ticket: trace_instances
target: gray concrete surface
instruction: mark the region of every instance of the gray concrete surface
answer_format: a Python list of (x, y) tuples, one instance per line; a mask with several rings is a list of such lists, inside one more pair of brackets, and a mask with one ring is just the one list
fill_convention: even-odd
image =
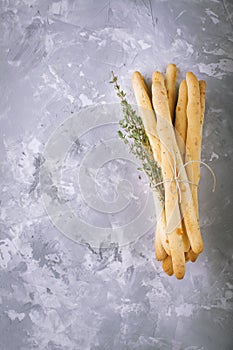
[[(95, 1), (73, 0), (3, 0), (0, 4), (0, 81), (1, 96), (0, 103), (0, 159), (1, 163), (0, 212), (0, 350), (26, 350), (30, 349), (51, 350), (171, 350), (229, 350), (233, 348), (233, 318), (232, 311), (233, 289), (232, 260), (232, 203), (233, 109), (232, 105), (233, 55), (232, 32), (233, 6), (231, 0), (176, 0)], [(40, 181), (40, 170), (45, 160), (46, 144), (56, 129), (70, 117), (88, 106), (118, 102), (115, 92), (109, 83), (112, 69), (116, 73), (123, 88), (127, 91), (129, 100), (134, 103), (130, 79), (134, 70), (140, 70), (149, 81), (154, 68), (164, 71), (168, 62), (175, 62), (179, 69), (179, 82), (187, 70), (192, 70), (199, 78), (207, 80), (207, 106), (204, 133), (202, 159), (212, 166), (217, 178), (216, 193), (211, 192), (212, 180), (207, 170), (203, 168), (200, 189), (200, 219), (206, 249), (195, 264), (188, 264), (185, 279), (181, 281), (166, 277), (154, 256), (153, 243), (155, 217), (151, 217), (151, 225), (142, 237), (123, 247), (114, 242), (108, 249), (87, 244), (81, 245), (65, 236), (48, 216), (43, 205)], [(115, 160), (102, 167), (97, 184), (105, 202), (117, 198), (117, 185), (122, 177), (134, 183), (134, 190), (127, 188), (131, 203), (130, 210), (117, 217), (108, 213), (98, 213), (84, 205), (75, 186), (79, 160), (97, 141), (115, 137), (117, 128), (115, 124), (91, 131), (81, 137), (76, 149), (70, 150), (67, 164), (76, 164), (77, 168), (70, 166), (65, 184), (65, 202), (73, 206), (73, 210), (95, 226), (112, 228), (133, 220), (134, 214), (139, 215), (148, 195), (148, 185), (144, 176), (139, 183), (137, 170), (132, 164)], [(49, 196), (60, 202), (56, 183), (48, 183), (50, 189)], [(99, 119), (95, 116), (93, 120), (93, 128)], [(80, 233), (81, 228), (77, 226), (74, 231)]]

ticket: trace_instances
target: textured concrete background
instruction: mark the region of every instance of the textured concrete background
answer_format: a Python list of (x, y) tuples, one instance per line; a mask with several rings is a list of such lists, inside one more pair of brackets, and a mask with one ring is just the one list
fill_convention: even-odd
[[(1, 192), (0, 233), (0, 350), (26, 350), (30, 349), (53, 350), (101, 350), (105, 349), (166, 350), (229, 350), (233, 348), (233, 318), (232, 311), (233, 289), (232, 262), (232, 204), (233, 110), (232, 103), (233, 57), (232, 34), (233, 6), (231, 0), (176, 1), (142, 0), (128, 1), (60, 0), (2, 0), (0, 4), (0, 65), (1, 69), (0, 130)], [(130, 100), (134, 102), (130, 81), (132, 70), (139, 69), (149, 80), (154, 69), (164, 70), (168, 62), (175, 62), (180, 70), (179, 81), (188, 69), (207, 81), (207, 106), (203, 145), (203, 160), (211, 165), (217, 176), (217, 191), (212, 195), (210, 174), (203, 168), (200, 190), (200, 216), (206, 249), (195, 264), (188, 264), (185, 279), (180, 281), (167, 277), (155, 260), (153, 248), (153, 227), (139, 240), (125, 247), (114, 245), (109, 249), (99, 249), (74, 243), (57, 230), (46, 214), (41, 199), (39, 174), (46, 142), (54, 130), (71, 115), (88, 105), (117, 102), (115, 92), (109, 84), (111, 70), (115, 71)], [(115, 183), (107, 180), (118, 173), (119, 165), (113, 164), (108, 173), (102, 172), (103, 186), (113, 192)], [(147, 185), (143, 179), (141, 187)]]

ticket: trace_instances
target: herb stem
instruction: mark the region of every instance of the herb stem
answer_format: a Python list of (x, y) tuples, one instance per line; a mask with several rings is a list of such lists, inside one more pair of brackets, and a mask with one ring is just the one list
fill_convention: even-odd
[(161, 168), (158, 164), (154, 159), (152, 149), (147, 135), (141, 118), (132, 107), (128, 102), (126, 98), (126, 93), (123, 91), (118, 83), (118, 79), (112, 71), (112, 81), (109, 82), (115, 85), (113, 86), (117, 92), (117, 96), (120, 97), (123, 114), (123, 118), (119, 122), (121, 128), (118, 132), (119, 137), (128, 145), (130, 152), (140, 159), (142, 163), (142, 167), (149, 179), (151, 188), (158, 193), (160, 199), (164, 202), (164, 188), (163, 184), (157, 185), (159, 183), (163, 181)]

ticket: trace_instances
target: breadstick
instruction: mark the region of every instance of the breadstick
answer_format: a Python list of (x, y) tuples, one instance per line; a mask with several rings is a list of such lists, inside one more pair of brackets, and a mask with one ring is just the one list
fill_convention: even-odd
[[(202, 130), (201, 121), (201, 113), (200, 92), (199, 83), (197, 79), (193, 73), (187, 71), (186, 76), (188, 94), (187, 115), (188, 123), (186, 143), (186, 162), (191, 160), (195, 160), (200, 161), (201, 151)], [(187, 165), (186, 170), (189, 181), (192, 181), (191, 189), (197, 216), (198, 218), (198, 207), (197, 186), (199, 182), (200, 176), (200, 164), (196, 162)]]
[(174, 116), (175, 100), (175, 93), (176, 77), (178, 69), (177, 68), (175, 64), (168, 64), (166, 71), (165, 85), (166, 85), (168, 99), (171, 118), (172, 122), (174, 120)]
[(170, 276), (172, 276), (174, 272), (173, 269), (172, 259), (171, 256), (167, 256), (162, 262), (162, 267), (164, 271), (164, 272)]
[(179, 89), (178, 98), (176, 109), (175, 123), (176, 135), (177, 143), (181, 153), (182, 160), (185, 161), (185, 149), (187, 130), (187, 116), (186, 112), (187, 106), (187, 97), (188, 99), (187, 92), (187, 85), (185, 80), (183, 80), (180, 85)]
[[(147, 135), (153, 152), (154, 160), (158, 162), (161, 167), (161, 157), (160, 142), (156, 134), (156, 121), (150, 98), (147, 91), (143, 76), (138, 72), (134, 72), (132, 78), (132, 82), (136, 100), (145, 129)], [(167, 241), (166, 233), (163, 229), (159, 227), (160, 225), (163, 227), (166, 225), (162, 222), (165, 219), (164, 214), (158, 222), (156, 230), (159, 234), (160, 238), (155, 240), (155, 248), (159, 253), (159, 246), (161, 251), (160, 243), (162, 242), (163, 246), (167, 253), (170, 253), (169, 245), (165, 242)], [(163, 254), (158, 254), (159, 257), (163, 256)], [(155, 204), (156, 206), (156, 199), (154, 195)]]
[[(181, 220), (179, 220), (180, 214), (180, 210), (178, 200), (178, 194), (174, 187), (174, 183), (170, 185), (170, 182), (164, 182), (165, 194), (165, 205), (166, 227), (169, 238), (169, 244), (172, 260), (173, 272), (178, 279), (183, 278), (185, 271), (185, 262), (183, 242), (182, 237)], [(169, 106), (167, 112), (162, 114), (157, 113), (157, 122), (158, 134), (162, 143), (160, 144), (161, 150), (161, 158), (163, 177), (165, 179), (169, 179), (174, 177), (172, 166), (173, 160), (168, 150), (173, 149), (173, 145), (171, 142), (170, 132), (167, 124), (172, 122), (171, 121)], [(158, 94), (154, 94), (156, 88), (162, 89), (161, 80), (164, 81), (162, 75), (158, 72), (154, 73), (152, 83), (152, 100), (155, 111), (157, 112), (157, 106), (160, 105), (163, 109), (163, 106)], [(167, 92), (166, 94), (166, 100), (168, 105)], [(173, 187), (171, 191), (171, 186)]]
[[(181, 154), (182, 160), (185, 161), (185, 147), (187, 131), (187, 116), (186, 112), (187, 106), (187, 85), (185, 80), (183, 80), (180, 85), (179, 89), (178, 98), (176, 109), (175, 122), (176, 136), (177, 144)], [(190, 248), (190, 243), (188, 238), (187, 235), (186, 228), (183, 219), (182, 220), (182, 224), (184, 247), (184, 252), (188, 252)]]
[[(200, 96), (201, 114), (201, 128), (203, 128), (204, 118), (205, 108), (205, 104), (206, 86), (206, 82), (202, 80), (200, 80), (199, 83), (200, 92)], [(190, 248), (190, 250), (187, 254), (188, 259), (193, 262), (195, 262), (198, 257), (198, 254), (195, 254)]]
[[(157, 124), (159, 119), (163, 122), (161, 127), (158, 124), (158, 132), (161, 136), (162, 141), (169, 147), (173, 147), (175, 158), (176, 156), (177, 168), (180, 172), (180, 178), (184, 183), (187, 182), (187, 175), (185, 170), (182, 166), (183, 163), (181, 157), (176, 141), (174, 132), (171, 126), (170, 114), (166, 91), (163, 85), (158, 81), (156, 81), (156, 75), (161, 74), (158, 72), (153, 73), (152, 86), (152, 98), (154, 107), (157, 117)], [(184, 218), (185, 224), (191, 247), (195, 253), (200, 253), (203, 249), (203, 243), (200, 231), (200, 229), (195, 210), (192, 198), (192, 195), (189, 186), (186, 186), (186, 190), (182, 192), (182, 196), (181, 207)], [(168, 121), (164, 128), (164, 120)], [(166, 137), (161, 132), (161, 128), (163, 132), (165, 131)], [(173, 208), (177, 207), (174, 200)], [(174, 215), (176, 216), (177, 210), (174, 210)], [(170, 142), (166, 143), (166, 140)], [(166, 191), (165, 194), (166, 197)]]

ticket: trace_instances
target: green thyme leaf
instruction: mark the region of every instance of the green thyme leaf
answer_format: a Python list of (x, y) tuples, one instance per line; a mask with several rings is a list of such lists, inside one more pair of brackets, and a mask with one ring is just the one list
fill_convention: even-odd
[(126, 97), (126, 93), (121, 89), (118, 83), (118, 78), (114, 74), (112, 71), (112, 79), (111, 83), (113, 83), (116, 90), (117, 94), (121, 101), (122, 110), (123, 114), (123, 119), (120, 120), (119, 124), (124, 131), (124, 134), (122, 131), (118, 131), (118, 136), (128, 145), (130, 152), (140, 159), (143, 167), (138, 169), (142, 170), (143, 169), (148, 177), (150, 182), (150, 186), (155, 190), (159, 192), (161, 200), (164, 200), (164, 187), (162, 184), (157, 187), (157, 183), (163, 181), (161, 169), (158, 164), (154, 159), (153, 154), (150, 143), (148, 138), (141, 118), (127, 101), (125, 97)]

